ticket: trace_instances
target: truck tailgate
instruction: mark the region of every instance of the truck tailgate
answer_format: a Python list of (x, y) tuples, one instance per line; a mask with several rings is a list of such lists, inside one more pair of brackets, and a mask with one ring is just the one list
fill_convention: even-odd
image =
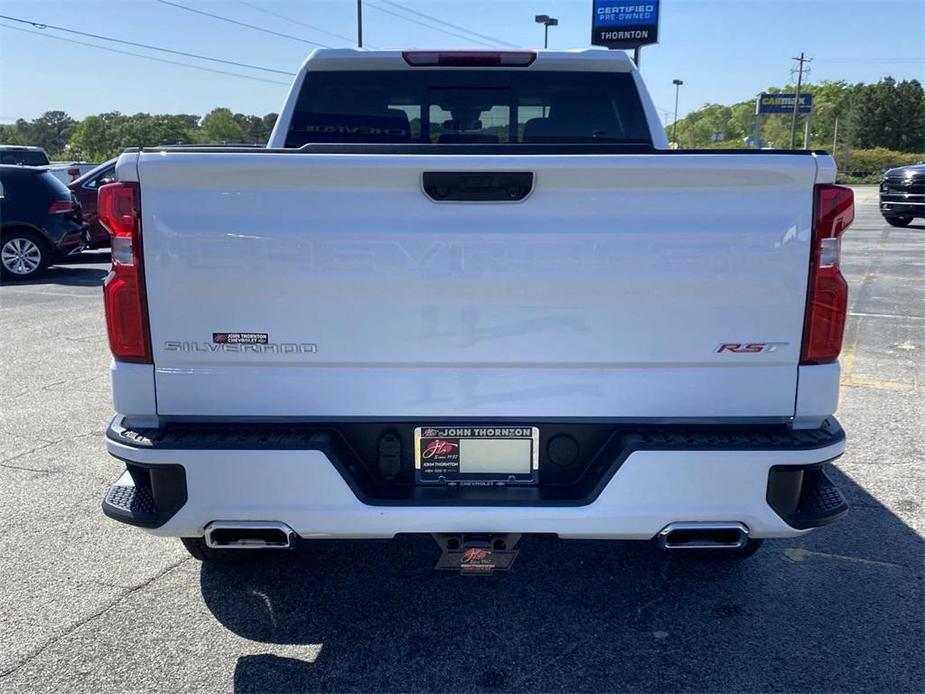
[[(805, 302), (816, 163), (813, 155), (682, 154), (465, 156), (283, 153), (259, 152), (143, 152), (138, 159), (146, 279), (158, 413), (185, 417), (568, 418), (788, 417), (793, 415)], [(422, 191), (422, 173), (431, 171), (534, 172), (533, 192), (520, 202), (434, 202)]]

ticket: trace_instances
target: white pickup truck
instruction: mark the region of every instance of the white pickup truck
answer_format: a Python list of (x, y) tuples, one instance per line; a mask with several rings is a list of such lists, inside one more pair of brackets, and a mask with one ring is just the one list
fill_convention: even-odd
[(180, 537), (197, 558), (220, 561), (293, 546), (307, 538), (388, 538), (400, 533), (433, 533), (443, 548), (440, 565), (485, 571), (510, 565), (519, 533), (650, 541), (669, 551), (725, 557), (747, 557), (764, 538), (794, 537), (844, 516), (848, 507), (823, 467), (844, 452), (844, 433), (835, 420), (847, 287), (839, 269), (840, 236), (854, 217), (852, 192), (834, 185), (834, 160), (819, 151), (671, 151), (638, 71), (623, 53), (602, 50), (478, 52), (336, 50), (314, 51), (297, 75), (267, 149), (165, 148), (124, 152), (117, 164), (118, 181), (99, 191), (100, 216), (111, 232), (113, 266), (104, 288), (116, 416), (107, 432), (107, 449), (127, 467), (102, 502), (105, 514), (160, 535)]

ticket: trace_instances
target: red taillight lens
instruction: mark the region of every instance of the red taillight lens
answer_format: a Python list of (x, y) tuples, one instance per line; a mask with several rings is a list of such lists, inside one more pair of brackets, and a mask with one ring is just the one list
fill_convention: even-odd
[(75, 208), (73, 200), (53, 200), (48, 210), (48, 214), (60, 214), (73, 212)]
[(841, 352), (847, 315), (848, 286), (840, 271), (840, 237), (854, 219), (854, 206), (853, 191), (848, 188), (828, 184), (815, 186), (814, 217), (807, 302), (802, 347), (801, 364), (823, 364), (835, 361)]
[(406, 63), (412, 66), (476, 67), (525, 67), (530, 65), (536, 60), (536, 51), (404, 51), (402, 55)]
[(819, 184), (815, 188), (815, 220), (814, 233), (819, 239), (830, 238), (838, 238), (854, 220), (854, 199), (852, 190), (843, 186)]
[(109, 340), (112, 353), (116, 360), (140, 363), (152, 363), (143, 269), (138, 203), (138, 184), (118, 182), (102, 186), (98, 192), (98, 212), (100, 221), (111, 234), (112, 269), (104, 281), (104, 300)]
[(98, 192), (98, 215), (101, 222), (107, 229), (113, 238), (128, 238), (132, 239), (138, 234), (137, 213), (137, 184), (119, 182), (101, 186)]

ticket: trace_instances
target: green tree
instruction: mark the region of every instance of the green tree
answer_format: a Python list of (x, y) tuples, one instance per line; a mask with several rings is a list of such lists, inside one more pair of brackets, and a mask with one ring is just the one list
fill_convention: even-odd
[(73, 130), (76, 125), (76, 121), (63, 111), (49, 111), (30, 122), (21, 119), (17, 121), (17, 128), (27, 144), (44, 148), (51, 155), (59, 155), (63, 153)]
[(269, 131), (266, 127), (264, 121), (261, 117), (254, 115), (239, 114), (234, 114), (235, 120), (241, 128), (243, 133), (243, 141), (250, 144), (265, 144), (269, 136)]
[(177, 114), (175, 117), (180, 119), (184, 124), (187, 130), (191, 132), (194, 132), (198, 130), (201, 117), (194, 114)]
[(106, 121), (102, 116), (88, 116), (76, 126), (69, 142), (69, 150), (75, 157), (92, 161), (103, 161), (111, 156), (114, 152), (112, 140), (111, 124)]
[(270, 113), (265, 115), (264, 115), (262, 119), (264, 124), (264, 127), (267, 133), (268, 138), (275, 126), (278, 119), (278, 113)]
[(244, 138), (244, 131), (230, 110), (219, 106), (204, 117), (201, 126), (201, 134), (205, 142), (214, 143), (240, 143)]
[(119, 152), (128, 147), (147, 147), (163, 145), (188, 144), (194, 141), (192, 136), (183, 117), (163, 114), (159, 115), (153, 115), (145, 113), (139, 113), (131, 116), (115, 119), (112, 125), (111, 137), (115, 151)]
[(0, 124), (0, 144), (26, 145), (26, 142), (16, 125), (12, 124)]
[(70, 142), (71, 149), (77, 155), (97, 161), (101, 161), (118, 154), (128, 147), (143, 147), (193, 143), (194, 139), (187, 116), (140, 113), (128, 116), (114, 112), (85, 118), (76, 128)]
[(902, 126), (901, 133), (898, 143), (898, 150), (908, 152), (925, 152), (925, 90), (918, 80), (901, 81), (897, 86), (896, 99), (900, 122)]
[[(869, 148), (883, 148), (903, 152), (922, 152), (925, 148), (925, 95), (921, 84), (916, 80), (899, 82), (887, 77), (875, 84), (851, 84), (841, 81), (830, 81), (804, 85), (803, 92), (812, 94), (814, 100), (809, 147), (831, 149), (835, 135), (835, 121), (839, 122), (839, 144)], [(728, 107), (709, 103), (677, 122), (677, 138), (684, 147), (711, 147), (711, 134), (724, 131), (726, 146), (732, 146), (755, 131), (754, 99), (749, 99)], [(767, 146), (780, 148), (789, 146), (791, 114), (775, 114), (761, 116), (763, 143)], [(800, 114), (797, 125), (796, 146), (803, 147), (805, 116)], [(786, 90), (772, 86), (765, 91), (773, 93)], [(852, 142), (845, 143), (850, 131)], [(666, 128), (670, 136), (672, 126)]]
[(925, 104), (922, 85), (916, 80), (897, 82), (891, 77), (887, 77), (877, 83), (864, 86), (860, 89), (855, 103), (856, 115), (856, 134), (855, 143), (865, 148), (880, 147), (900, 151), (923, 151), (925, 147)]
[[(684, 119), (678, 121), (676, 139), (683, 147), (706, 147), (712, 145), (727, 147), (738, 147), (749, 131), (749, 119), (741, 105), (730, 107), (717, 104), (707, 104), (702, 108), (690, 114)], [(671, 132), (671, 126), (669, 126), (669, 136)]]

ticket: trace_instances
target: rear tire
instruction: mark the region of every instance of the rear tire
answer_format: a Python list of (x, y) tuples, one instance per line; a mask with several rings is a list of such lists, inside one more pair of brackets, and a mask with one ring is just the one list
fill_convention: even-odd
[(50, 255), (48, 247), (44, 240), (38, 234), (24, 229), (5, 232), (0, 243), (0, 274), (4, 279), (21, 281), (30, 280), (41, 274), (50, 263)]
[(884, 218), (890, 226), (899, 227), (905, 227), (909, 225), (912, 221), (912, 217), (904, 217), (888, 216)]
[(259, 550), (237, 549), (219, 549), (208, 547), (203, 537), (185, 537), (180, 540), (191, 556), (199, 561), (223, 565), (235, 565), (254, 562), (273, 552), (263, 552)]

